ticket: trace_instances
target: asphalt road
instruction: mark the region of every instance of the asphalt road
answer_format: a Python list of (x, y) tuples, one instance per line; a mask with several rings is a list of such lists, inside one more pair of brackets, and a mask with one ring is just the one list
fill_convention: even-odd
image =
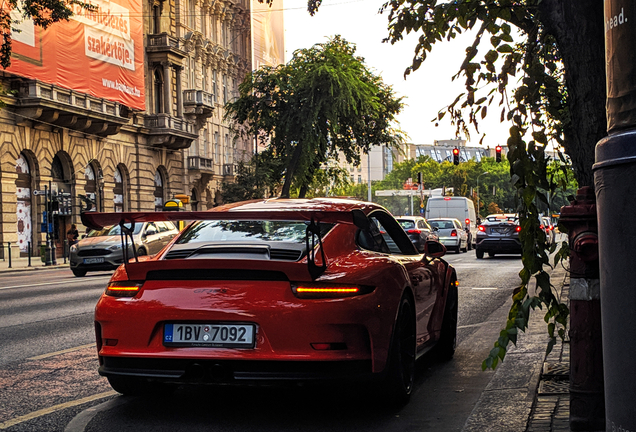
[(93, 308), (108, 279), (108, 273), (90, 274), (85, 278), (75, 278), (69, 270), (52, 270), (0, 275), (0, 430), (88, 432), (131, 430), (138, 431), (341, 431), (460, 431), (492, 375), (491, 371), (481, 372), (481, 365), (505, 321), (507, 310), (505, 305), (517, 283), (521, 263), (519, 257), (505, 256), (477, 260), (473, 252), (446, 255), (446, 259), (457, 268), (459, 279), (459, 343), (455, 358), (443, 364), (425, 356), (419, 363), (415, 388), (411, 403), (398, 411), (381, 405), (373, 392), (351, 386), (330, 387), (308, 386), (303, 387), (181, 388), (171, 397), (143, 398), (122, 397), (111, 391), (105, 379), (98, 376), (94, 343)]

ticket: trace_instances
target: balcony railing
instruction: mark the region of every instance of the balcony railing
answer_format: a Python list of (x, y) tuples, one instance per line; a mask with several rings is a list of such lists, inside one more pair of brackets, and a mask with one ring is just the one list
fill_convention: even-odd
[(195, 134), (194, 125), (188, 122), (183, 119), (160, 113), (161, 114), (153, 114), (145, 116), (145, 127), (152, 129), (168, 129), (182, 132), (190, 134)]
[(179, 39), (170, 35), (166, 33), (159, 34), (151, 34), (147, 35), (148, 39), (147, 47), (151, 50), (182, 49)]
[(184, 105), (201, 105), (213, 108), (213, 94), (209, 93), (202, 90), (184, 90), (184, 97), (183, 101)]
[(196, 156), (188, 156), (188, 170), (212, 171), (214, 170), (213, 159)]

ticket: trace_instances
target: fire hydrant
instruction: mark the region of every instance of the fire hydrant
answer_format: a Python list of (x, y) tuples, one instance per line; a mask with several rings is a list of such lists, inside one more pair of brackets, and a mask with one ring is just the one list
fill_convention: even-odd
[(599, 269), (598, 232), (595, 194), (593, 188), (585, 186), (579, 189), (575, 200), (568, 206), (562, 207), (559, 221), (568, 231), (570, 250), (570, 389), (570, 428), (574, 431), (590, 431), (605, 430), (605, 417), (601, 317)]

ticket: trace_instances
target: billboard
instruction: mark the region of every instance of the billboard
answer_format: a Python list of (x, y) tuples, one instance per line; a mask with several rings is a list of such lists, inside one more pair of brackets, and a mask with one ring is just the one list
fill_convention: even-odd
[(91, 11), (85, 10), (76, 5), (71, 5), (74, 15), (67, 21), (62, 21), (52, 25), (46, 30), (34, 25), (31, 20), (23, 20), (18, 11), (13, 10), (11, 16), (20, 32), (12, 32), (13, 46), (11, 65), (6, 72), (34, 79), (121, 103), (132, 108), (145, 110), (145, 94), (144, 90), (142, 5), (140, 0), (88, 0), (96, 9)]
[(265, 2), (262, 3), (257, 0), (252, 0), (252, 43), (253, 51), (252, 66), (254, 70), (258, 69), (262, 66), (276, 66), (284, 63), (284, 57), (285, 53), (284, 48), (283, 0), (273, 0), (271, 7)]

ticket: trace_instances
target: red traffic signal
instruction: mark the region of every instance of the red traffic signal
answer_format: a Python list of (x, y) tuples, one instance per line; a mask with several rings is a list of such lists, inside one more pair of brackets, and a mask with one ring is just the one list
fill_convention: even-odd
[(498, 145), (495, 149), (496, 151), (496, 162), (501, 162), (501, 157), (502, 147)]
[(454, 165), (458, 165), (459, 163), (459, 150), (458, 148), (454, 148), (452, 152), (453, 152), (453, 161)]

